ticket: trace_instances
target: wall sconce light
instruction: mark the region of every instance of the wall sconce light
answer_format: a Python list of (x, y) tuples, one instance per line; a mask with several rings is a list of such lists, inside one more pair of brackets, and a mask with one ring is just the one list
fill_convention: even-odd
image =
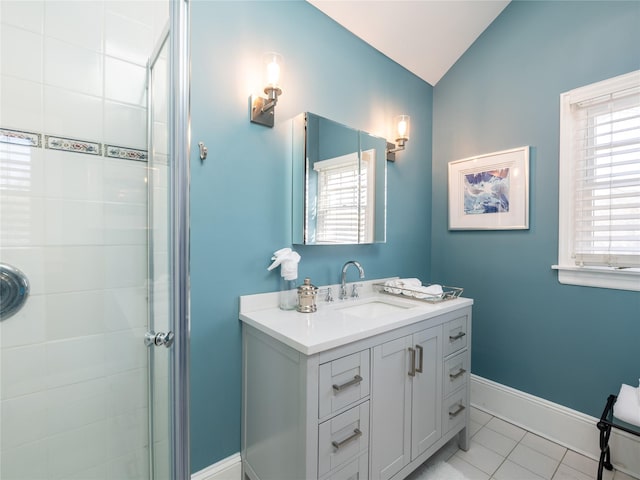
[(400, 115), (395, 117), (394, 122), (396, 133), (396, 144), (387, 141), (387, 161), (395, 162), (396, 158), (396, 152), (404, 150), (406, 142), (410, 139), (410, 115)]
[(263, 55), (263, 63), (265, 78), (265, 82), (264, 93), (268, 96), (265, 98), (258, 96), (251, 96), (251, 122), (270, 127), (274, 126), (275, 108), (278, 100), (278, 96), (282, 94), (281, 83), (282, 70), (284, 62), (282, 55), (274, 52), (270, 52)]

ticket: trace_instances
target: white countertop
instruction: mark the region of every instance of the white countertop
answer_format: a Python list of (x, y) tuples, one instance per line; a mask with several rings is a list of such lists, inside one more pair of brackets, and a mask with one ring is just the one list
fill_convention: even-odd
[[(434, 303), (430, 303), (408, 297), (387, 295), (374, 292), (372, 284), (384, 282), (384, 279), (362, 282), (359, 299), (336, 300), (328, 303), (321, 300), (322, 294), (318, 295), (318, 311), (313, 313), (300, 313), (294, 310), (284, 311), (278, 308), (278, 293), (250, 295), (240, 297), (240, 320), (249, 325), (273, 337), (304, 354), (311, 355), (434, 317), (454, 310), (473, 305), (473, 299), (461, 298)], [(376, 299), (406, 307), (394, 309), (388, 313), (373, 318), (354, 315), (346, 307), (367, 303)], [(338, 289), (334, 284), (333, 289), (334, 299), (338, 296)], [(328, 287), (320, 287), (321, 291)]]

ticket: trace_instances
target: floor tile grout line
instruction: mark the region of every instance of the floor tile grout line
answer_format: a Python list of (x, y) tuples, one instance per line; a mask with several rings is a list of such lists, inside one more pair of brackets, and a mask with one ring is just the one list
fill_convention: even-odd
[[(519, 441), (509, 437), (497, 431), (488, 426), (488, 421), (483, 427), (487, 428), (493, 432), (504, 437), (515, 441), (514, 445), (504, 457), (502, 461), (496, 469), (490, 474), (492, 479), (497, 472), (504, 464), (508, 460), (513, 463), (537, 476), (544, 478), (537, 473), (509, 458), (518, 446), (522, 444), (523, 446), (527, 447), (527, 445), (521, 443), (525, 437), (528, 431), (524, 430), (525, 432)], [(529, 448), (533, 451), (553, 460), (556, 460), (551, 457), (530, 447)], [(554, 471), (549, 480), (551, 480), (560, 463), (559, 462)], [(487, 446), (483, 445), (486, 448), (500, 455), (499, 452), (496, 452)], [(506, 424), (512, 425), (517, 428), (521, 428), (514, 425), (510, 423), (505, 421)]]
[[(556, 445), (564, 449), (564, 452), (562, 456), (563, 460), (566, 454), (570, 449), (569, 448), (547, 439), (541, 436), (531, 432), (527, 431), (527, 433), (539, 438), (554, 445)], [(553, 460), (558, 460), (554, 457), (546, 454), (546, 453), (536, 449), (531, 446), (522, 444), (542, 455)], [(562, 463), (562, 460), (560, 460), (560, 463)]]
[[(528, 432), (535, 436), (564, 448), (564, 452), (559, 460), (526, 444), (522, 445), (539, 454), (554, 461), (558, 462), (550, 479), (551, 480), (557, 475), (558, 471), (562, 465), (572, 468), (570, 465), (564, 462), (569, 452), (572, 452), (581, 455), (580, 453), (543, 437), (495, 416), (489, 414), (489, 419), (484, 423), (477, 421), (475, 422), (481, 427), (470, 437), (470, 441), (485, 427), (495, 433), (515, 441), (515, 445), (505, 457), (499, 453), (480, 442), (476, 441), (481, 446), (499, 455), (503, 460), (495, 470), (489, 476), (489, 480), (496, 480), (495, 475), (504, 464), (508, 460), (522, 468), (541, 478), (545, 478), (539, 474), (508, 458), (524, 439)], [(525, 432), (520, 440), (516, 440), (501, 433), (488, 426), (488, 425), (493, 418), (500, 420)], [(487, 473), (475, 465), (461, 458), (458, 459), (461, 460), (486, 474)], [(616, 471), (614, 468), (611, 479), (615, 478)], [(450, 458), (456, 455), (456, 451)]]
[(563, 459), (566, 453), (570, 449), (559, 444), (527, 430), (504, 420), (501, 420), (506, 423), (516, 428), (523, 430), (525, 433), (520, 440), (516, 440), (501, 433), (485, 425), (488, 429), (504, 437), (515, 441), (516, 444), (507, 456), (512, 453), (517, 446), (521, 444), (526, 447), (552, 460), (559, 461), (554, 457), (529, 445), (522, 443), (526, 436), (530, 434), (552, 444), (557, 445), (561, 447), (565, 450), (562, 456)]
[(566, 448), (564, 453), (561, 458), (560, 461), (556, 467), (551, 477), (551, 480), (555, 477), (559, 470), (561, 465), (563, 465), (564, 460), (567, 455), (567, 454), (569, 451), (570, 450)]
[[(489, 477), (490, 480), (494, 479), (495, 474), (500, 468), (503, 465), (507, 458), (507, 456), (504, 456), (504, 457), (497, 452), (493, 452), (495, 453), (502, 457), (502, 460), (495, 470), (494, 469), (492, 473), (488, 473)], [(501, 434), (499, 433), (487, 426), (493, 418), (498, 418), (490, 414), (490, 417), (473, 436), (474, 438), (483, 428), (487, 428), (492, 431), (498, 434)], [(471, 464), (473, 466), (477, 469), (486, 473), (481, 469), (478, 466)], [(481, 445), (489, 450), (494, 451), (480, 443), (477, 444)], [(471, 437), (470, 440), (471, 442)]]
[(502, 466), (507, 460), (507, 457), (503, 457), (503, 459), (499, 466), (492, 472), (494, 473), (490, 474), (490, 478), (494, 478), (495, 475)]

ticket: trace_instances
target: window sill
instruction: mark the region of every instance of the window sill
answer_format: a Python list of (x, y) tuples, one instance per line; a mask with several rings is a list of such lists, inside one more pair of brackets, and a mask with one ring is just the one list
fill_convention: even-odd
[(584, 267), (553, 265), (552, 268), (558, 271), (558, 279), (560, 283), (565, 284), (614, 289), (634, 291), (640, 291), (640, 269), (624, 269), (624, 270), (602, 267)]

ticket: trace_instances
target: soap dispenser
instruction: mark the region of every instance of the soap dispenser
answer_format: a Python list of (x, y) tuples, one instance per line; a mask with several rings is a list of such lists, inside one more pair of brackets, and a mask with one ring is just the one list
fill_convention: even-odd
[(299, 286), (297, 292), (298, 298), (298, 302), (297, 311), (304, 313), (311, 313), (317, 311), (316, 299), (317, 295), (318, 289), (317, 287), (311, 284), (310, 278), (306, 277), (304, 280), (303, 284)]

